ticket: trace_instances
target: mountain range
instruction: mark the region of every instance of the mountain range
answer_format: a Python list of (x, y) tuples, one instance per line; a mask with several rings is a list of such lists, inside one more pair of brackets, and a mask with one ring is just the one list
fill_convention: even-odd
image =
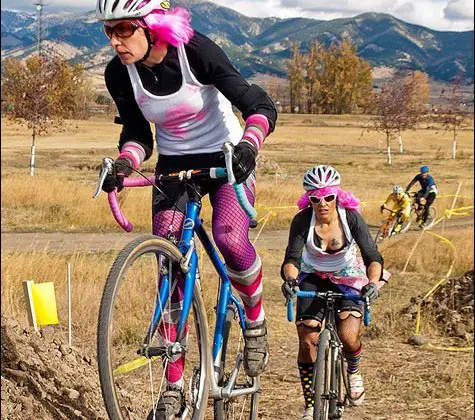
[[(228, 8), (202, 0), (175, 0), (174, 5), (185, 7), (191, 12), (193, 27), (216, 41), (226, 52), (245, 77), (267, 74), (283, 77), (287, 75), (287, 60), (290, 56), (292, 41), (299, 41), (303, 51), (307, 50), (311, 41), (317, 40), (327, 45), (348, 38), (356, 45), (358, 54), (374, 67), (387, 67), (404, 70), (420, 70), (429, 74), (434, 80), (449, 81), (461, 71), (472, 82), (474, 75), (474, 31), (442, 32), (407, 23), (388, 14), (366, 13), (353, 17), (326, 21), (303, 18), (256, 18), (248, 17)], [(73, 62), (82, 62), (87, 69), (102, 69), (113, 54), (102, 31), (102, 25), (92, 12), (82, 12), (44, 13), (42, 21), (42, 49), (62, 56)], [(1, 39), (2, 59), (13, 56), (23, 58), (37, 52), (37, 29), (35, 13), (1, 10)]]

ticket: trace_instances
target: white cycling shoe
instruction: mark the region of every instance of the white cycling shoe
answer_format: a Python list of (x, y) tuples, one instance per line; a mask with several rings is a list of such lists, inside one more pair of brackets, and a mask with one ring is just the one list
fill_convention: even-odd
[(363, 381), (361, 374), (349, 374), (349, 401), (350, 405), (354, 406), (358, 406), (362, 404), (364, 400), (365, 394), (364, 386)]

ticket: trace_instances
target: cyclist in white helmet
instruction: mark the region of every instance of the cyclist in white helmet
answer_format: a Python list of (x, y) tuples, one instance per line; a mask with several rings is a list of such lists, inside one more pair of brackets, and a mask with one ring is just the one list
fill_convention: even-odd
[(409, 219), (411, 210), (411, 199), (405, 191), (403, 187), (399, 185), (395, 185), (393, 188), (393, 192), (389, 195), (384, 203), (380, 208), (381, 213), (383, 213), (384, 209), (388, 209), (394, 212), (399, 214), (398, 220), (398, 224), (394, 227), (394, 233), (400, 232), (404, 223)]
[[(221, 145), (228, 141), (234, 145), (233, 167), (238, 184), (242, 182), (252, 203), (255, 193), (255, 168), (257, 155), (266, 137), (274, 130), (277, 115), (274, 103), (260, 87), (248, 83), (231, 63), (221, 48), (206, 36), (193, 30), (189, 12), (182, 8), (170, 9), (170, 2), (159, 0), (97, 0), (96, 16), (104, 22), (104, 31), (116, 55), (108, 64), (105, 71), (105, 82), (120, 114), (119, 121), (123, 126), (119, 141), (119, 155), (115, 163), (115, 173), (107, 178), (103, 188), (108, 192), (122, 185), (122, 179), (151, 157), (154, 145), (150, 122), (155, 125), (155, 142), (159, 154), (156, 175), (191, 169), (225, 166)], [(214, 240), (225, 260), (230, 279), (243, 300), (246, 318), (244, 366), (249, 376), (256, 376), (263, 371), (268, 361), (267, 331), (262, 301), (262, 263), (248, 237), (250, 221), (238, 203), (232, 187), (225, 180), (198, 181), (196, 187), (202, 195), (209, 194), (213, 209), (212, 227)], [(153, 233), (160, 237), (179, 238), (187, 195), (183, 186), (173, 184), (159, 185), (164, 194), (154, 191), (153, 204)], [(180, 416), (183, 382), (183, 358), (167, 365), (168, 390), (154, 414), (157, 419)], [(246, 125), (243, 129), (233, 111), (233, 105), (241, 112)]]
[[(283, 280), (282, 291), (286, 298), (293, 297), (293, 286), (298, 285), (300, 290), (325, 292), (329, 290), (361, 293), (362, 297), (367, 297), (372, 301), (378, 297), (381, 285), (389, 278), (389, 274), (383, 268), (383, 260), (369, 232), (368, 227), (358, 211), (360, 202), (353, 194), (340, 188), (341, 177), (337, 170), (328, 165), (318, 165), (307, 171), (302, 179), (305, 192), (297, 203), (301, 210), (293, 219), (290, 230), (289, 240), (281, 270)], [(313, 419), (314, 394), (308, 384), (312, 382), (316, 357), (316, 347), (323, 320), (323, 302), (316, 299), (298, 298), (296, 323), (299, 340), (298, 366), (304, 395), (305, 407), (302, 419)], [(350, 388), (349, 393), (351, 405), (360, 405), (363, 401), (365, 394), (360, 367), (362, 348), (360, 333), (362, 310), (360, 305), (351, 300), (345, 300), (338, 303), (338, 332), (348, 364)], [(356, 254), (357, 246), (360, 250), (363, 258), (357, 258)], [(326, 372), (315, 372), (317, 376)]]

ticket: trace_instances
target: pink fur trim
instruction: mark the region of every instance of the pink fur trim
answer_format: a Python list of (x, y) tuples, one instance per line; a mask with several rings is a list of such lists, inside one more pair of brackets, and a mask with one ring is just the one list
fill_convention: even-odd
[(310, 206), (309, 196), (315, 196), (319, 198), (331, 194), (337, 194), (338, 200), (338, 204), (346, 209), (360, 211), (360, 200), (358, 199), (350, 192), (342, 190), (340, 187), (335, 186), (333, 187), (327, 187), (310, 191), (308, 191), (301, 196), (297, 203), (300, 210)]
[(194, 34), (194, 31), (191, 26), (191, 17), (189, 12), (182, 8), (177, 8), (165, 14), (160, 10), (154, 11), (143, 18), (143, 20), (153, 36), (155, 40), (155, 46), (157, 46), (164, 41), (176, 47), (185, 44), (187, 44)]

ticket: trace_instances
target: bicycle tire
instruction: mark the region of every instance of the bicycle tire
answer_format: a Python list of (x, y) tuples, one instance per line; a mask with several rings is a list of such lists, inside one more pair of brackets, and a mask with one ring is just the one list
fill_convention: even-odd
[(429, 215), (428, 219), (429, 223), (427, 223), (426, 229), (428, 229), (434, 226), (435, 223), (437, 218), (437, 209), (433, 206), (432, 205), (429, 209)]
[[(256, 420), (258, 417), (259, 397), (259, 393), (256, 393), (232, 399), (226, 399), (214, 400), (214, 420), (234, 420), (241, 419)], [(235, 320), (235, 311), (234, 307), (230, 305), (227, 310), (223, 334), (223, 345), (221, 355), (221, 368), (218, 380), (218, 386), (224, 386), (229, 376), (229, 369), (226, 362), (230, 359), (231, 354), (228, 350), (231, 342), (236, 344), (236, 340), (241, 342), (244, 345), (242, 334), (242, 330)], [(237, 377), (247, 382), (247, 376), (242, 373)], [(243, 348), (238, 346), (237, 352), (242, 354)], [(250, 383), (243, 383), (247, 386), (250, 386)], [(237, 333), (240, 336), (236, 337)], [(231, 355), (236, 357), (236, 354)], [(233, 331), (233, 325), (235, 332)]]
[(332, 371), (334, 377), (332, 381), (332, 388), (335, 392), (335, 398), (330, 398), (330, 410), (331, 418), (336, 419), (341, 419), (347, 400), (347, 394), (349, 387), (349, 381), (345, 357), (344, 356), (341, 347), (335, 347), (333, 351), (337, 351), (337, 355), (333, 359), (336, 363)]
[(410, 217), (408, 217), (404, 223), (403, 223), (400, 232), (399, 230), (399, 234), (406, 233), (410, 228), (412, 222)]
[(375, 243), (380, 243), (391, 236), (391, 235), (396, 223), (396, 219), (393, 220), (389, 222), (387, 220), (383, 222), (383, 223), (380, 227), (374, 239)]
[[(146, 336), (150, 321), (143, 316), (144, 311), (148, 316), (151, 305), (151, 316), (157, 300), (158, 280), (158, 272), (163, 272), (163, 261), (169, 261), (169, 268), (177, 267), (183, 256), (176, 246), (167, 240), (150, 235), (138, 238), (124, 247), (112, 265), (105, 286), (100, 306), (97, 336), (97, 352), (99, 376), (103, 398), (110, 420), (120, 420), (134, 418), (146, 418), (158, 401), (165, 381), (165, 372), (160, 355), (157, 360), (143, 356), (137, 357), (137, 351)], [(186, 352), (186, 373), (192, 372), (189, 378), (184, 376), (184, 392), (183, 418), (195, 420), (204, 419), (209, 389), (208, 384), (208, 354), (207, 345), (208, 329), (205, 309), (200, 290), (197, 283), (188, 321), (187, 341), (184, 345)], [(150, 390), (144, 388), (144, 366), (148, 366)], [(152, 375), (157, 371), (163, 371), (161, 381), (155, 381)], [(163, 316), (160, 321), (170, 333), (173, 324), (164, 322)], [(152, 335), (151, 340), (165, 340), (164, 335)], [(172, 317), (176, 308), (167, 312), (165, 304), (164, 311), (167, 317)], [(131, 309), (143, 309), (143, 313), (134, 314)], [(158, 392), (155, 396), (155, 382), (160, 384)], [(155, 262), (157, 271), (153, 272), (151, 264)], [(151, 277), (155, 279), (155, 285), (149, 285)], [(149, 290), (152, 290), (152, 299), (147, 299)], [(127, 281), (132, 279), (131, 287)], [(170, 335), (170, 344), (174, 340)], [(131, 357), (136, 358), (128, 362)]]
[(381, 226), (375, 236), (375, 240), (374, 238), (375, 243), (380, 243), (385, 239), (384, 232), (382, 228)]
[(329, 419), (330, 413), (330, 402), (332, 366), (331, 349), (331, 334), (328, 329), (324, 329), (319, 338), (317, 356), (314, 367), (313, 389), (314, 391), (314, 403), (313, 420), (325, 420)]

